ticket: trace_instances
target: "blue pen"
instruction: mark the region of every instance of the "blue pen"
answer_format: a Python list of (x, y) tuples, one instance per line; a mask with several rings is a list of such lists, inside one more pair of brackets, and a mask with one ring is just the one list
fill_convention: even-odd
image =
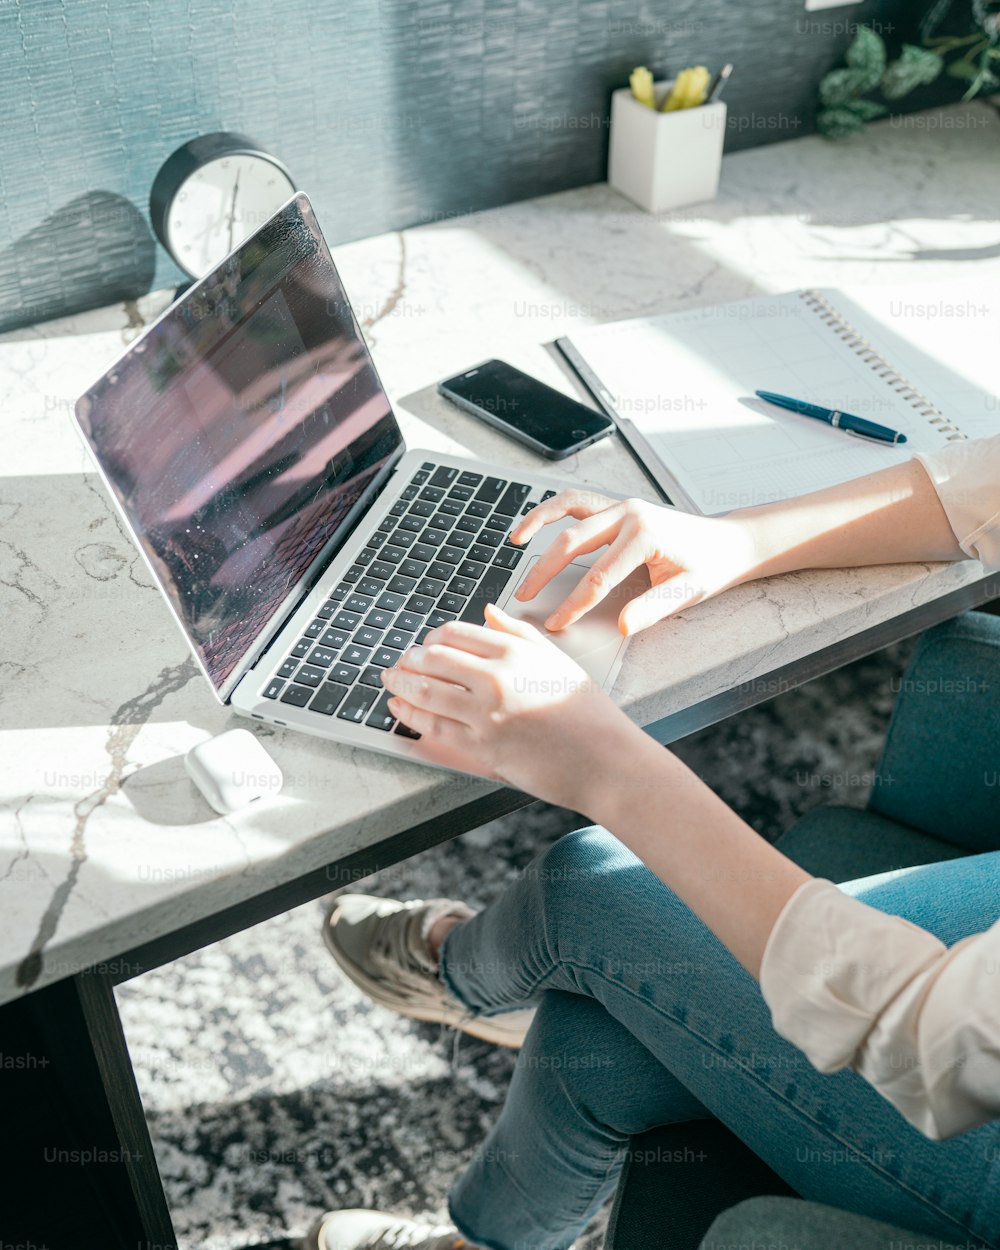
[(799, 414), (823, 421), (856, 436), (876, 441), (893, 444), (901, 444), (907, 441), (906, 435), (852, 414), (836, 410), (768, 391), (758, 390), (754, 393), (763, 400)]

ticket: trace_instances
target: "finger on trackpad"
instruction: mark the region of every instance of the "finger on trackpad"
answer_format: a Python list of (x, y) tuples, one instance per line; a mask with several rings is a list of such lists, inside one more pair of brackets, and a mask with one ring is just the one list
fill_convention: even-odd
[[(545, 629), (544, 622), (567, 598), (590, 569), (588, 565), (573, 563), (556, 575), (531, 601), (521, 602), (513, 597), (513, 589), (506, 603), (501, 605), (507, 614), (531, 623), (570, 656), (577, 659), (613, 644), (616, 649), (622, 641), (617, 618), (625, 604), (649, 587), (648, 575), (644, 567), (635, 571), (621, 584), (613, 588), (604, 600), (567, 629), (552, 633)], [(540, 558), (535, 556), (525, 567), (518, 585)]]

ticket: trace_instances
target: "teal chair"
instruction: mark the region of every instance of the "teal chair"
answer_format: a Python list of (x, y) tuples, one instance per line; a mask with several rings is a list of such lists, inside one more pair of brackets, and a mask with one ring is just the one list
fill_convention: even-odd
[[(867, 808), (830, 807), (810, 811), (777, 840), (778, 848), (814, 875), (842, 881), (1000, 848), (1000, 774), (997, 767), (997, 744), (1000, 740), (1000, 617), (979, 611), (967, 613), (923, 634), (904, 676)], [(799, 1220), (801, 1246), (838, 1248), (843, 1228), (844, 1245), (869, 1250), (858, 1232), (858, 1218), (798, 1200), (792, 1189), (719, 1121), (707, 1120), (658, 1128), (635, 1138), (616, 1195), (607, 1235), (608, 1250), (693, 1250), (703, 1244), (781, 1243), (782, 1234)], [(654, 1162), (682, 1158), (692, 1149), (703, 1163), (685, 1171), (683, 1185), (677, 1184), (678, 1166)], [(898, 1246), (901, 1231), (890, 1229)], [(871, 1248), (881, 1245), (872, 1232)]]

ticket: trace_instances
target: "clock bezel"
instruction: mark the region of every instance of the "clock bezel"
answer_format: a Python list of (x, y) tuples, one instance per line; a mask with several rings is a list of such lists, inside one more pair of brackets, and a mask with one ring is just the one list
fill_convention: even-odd
[(223, 131), (202, 135), (183, 144), (170, 155), (159, 169), (151, 188), (149, 204), (150, 221), (157, 238), (176, 265), (192, 278), (199, 278), (175, 253), (171, 245), (168, 226), (170, 210), (177, 195), (187, 181), (202, 168), (215, 161), (228, 156), (251, 156), (265, 161), (276, 168), (288, 181), (290, 188), (287, 198), (299, 191), (291, 173), (284, 163), (254, 140), (240, 133)]

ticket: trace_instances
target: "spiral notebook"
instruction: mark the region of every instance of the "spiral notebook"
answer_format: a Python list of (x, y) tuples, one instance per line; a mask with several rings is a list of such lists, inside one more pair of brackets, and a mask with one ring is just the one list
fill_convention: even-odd
[[(959, 440), (1000, 432), (1000, 405), (995, 388), (1000, 305), (993, 293), (943, 284), (934, 287), (868, 288), (852, 291), (814, 289), (587, 328), (557, 342), (560, 350), (607, 413), (665, 496), (680, 507), (710, 515), (799, 495), (857, 477)], [(908, 442), (895, 446), (858, 439), (818, 421), (778, 409), (754, 397), (757, 389), (770, 390), (859, 415), (906, 434)]]

